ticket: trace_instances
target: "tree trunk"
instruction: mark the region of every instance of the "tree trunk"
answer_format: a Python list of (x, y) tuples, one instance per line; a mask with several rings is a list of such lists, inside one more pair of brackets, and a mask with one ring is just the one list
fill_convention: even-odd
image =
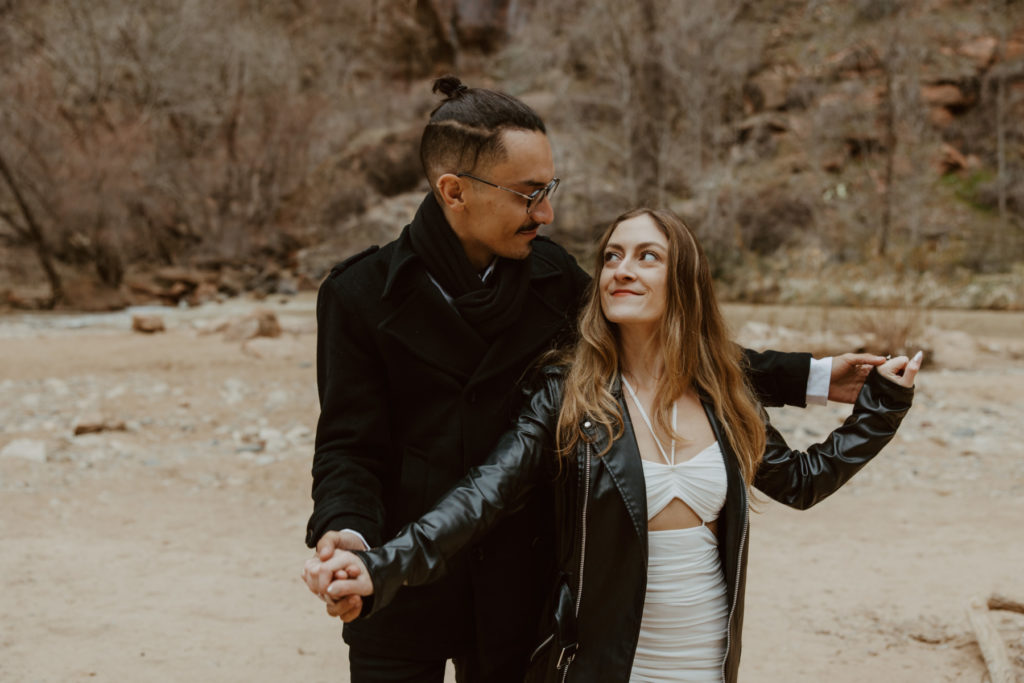
[(630, 65), (630, 74), (636, 98), (632, 104), (637, 113), (630, 135), (630, 163), (635, 185), (635, 197), (640, 206), (658, 206), (661, 202), (661, 188), (664, 184), (660, 161), (661, 138), (665, 130), (667, 113), (665, 88), (667, 83), (661, 47), (656, 38), (659, 34), (656, 0), (640, 0), (638, 7), (641, 29), (639, 35), (646, 36), (651, 39), (641, 58)]
[(27, 226), (25, 236), (33, 243), (39, 260), (49, 281), (51, 289), (51, 297), (47, 307), (51, 308), (64, 299), (64, 294), (61, 279), (54, 266), (51, 254), (51, 250), (40, 227), (20, 191), (12, 173), (2, 154), (0, 154), (0, 174), (8, 186), (19, 208)]

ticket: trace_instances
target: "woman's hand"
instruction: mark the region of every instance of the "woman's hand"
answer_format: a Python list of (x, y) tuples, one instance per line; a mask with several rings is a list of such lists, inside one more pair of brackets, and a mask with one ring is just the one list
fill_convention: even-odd
[(374, 591), (367, 569), (359, 557), (347, 551), (338, 550), (325, 565), (334, 571), (333, 580), (326, 588), (323, 595), (327, 606), (327, 612), (332, 616), (337, 616), (347, 623), (352, 621), (360, 615), (362, 607), (362, 596), (372, 595)]
[(877, 368), (878, 372), (887, 379), (899, 385), (906, 387), (913, 387), (916, 375), (920, 369), (923, 357), (923, 351), (918, 351), (910, 360), (905, 356), (900, 356), (889, 359)]

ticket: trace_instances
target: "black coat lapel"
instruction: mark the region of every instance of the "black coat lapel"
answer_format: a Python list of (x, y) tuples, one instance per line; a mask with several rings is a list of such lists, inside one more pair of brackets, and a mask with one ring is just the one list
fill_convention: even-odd
[(527, 367), (543, 352), (547, 350), (556, 334), (567, 324), (566, 311), (557, 309), (545, 295), (545, 280), (562, 275), (555, 265), (542, 258), (530, 256), (530, 286), (520, 319), (496, 339), (489, 348), (472, 377), (470, 384), (475, 385), (499, 375), (512, 367), (523, 367), (525, 358)]
[(407, 272), (407, 286), (392, 291), (388, 297), (394, 308), (379, 325), (380, 332), (393, 338), (407, 348), (413, 355), (451, 375), (462, 384), (466, 383), (479, 365), (487, 349), (487, 344), (457, 313), (427, 276), (423, 269), (413, 272)]

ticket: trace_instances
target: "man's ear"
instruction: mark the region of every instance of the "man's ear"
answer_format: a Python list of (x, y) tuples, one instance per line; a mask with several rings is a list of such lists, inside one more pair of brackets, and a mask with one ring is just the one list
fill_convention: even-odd
[(437, 192), (440, 202), (451, 211), (460, 212), (464, 210), (465, 204), (464, 190), (465, 186), (461, 179), (453, 173), (445, 173), (438, 177), (436, 182)]

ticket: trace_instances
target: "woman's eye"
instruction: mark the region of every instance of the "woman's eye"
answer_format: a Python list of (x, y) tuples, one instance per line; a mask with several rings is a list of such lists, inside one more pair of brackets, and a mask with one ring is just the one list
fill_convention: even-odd
[(652, 251), (644, 251), (640, 256), (640, 261), (654, 261), (658, 260), (658, 255)]
[(610, 262), (614, 260), (618, 260), (619, 256), (616, 252), (606, 252), (604, 256), (604, 262)]

